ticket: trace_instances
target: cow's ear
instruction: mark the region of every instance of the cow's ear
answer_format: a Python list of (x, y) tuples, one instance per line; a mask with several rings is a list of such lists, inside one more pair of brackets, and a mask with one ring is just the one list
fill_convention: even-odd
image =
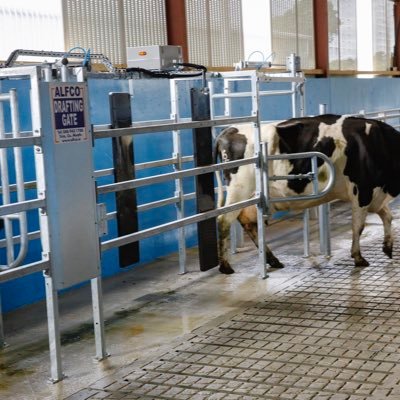
[(281, 123), (276, 127), (278, 135), (280, 140), (279, 145), (281, 153), (292, 153), (297, 151), (298, 147), (298, 139), (304, 127), (303, 123), (296, 121), (289, 121)]

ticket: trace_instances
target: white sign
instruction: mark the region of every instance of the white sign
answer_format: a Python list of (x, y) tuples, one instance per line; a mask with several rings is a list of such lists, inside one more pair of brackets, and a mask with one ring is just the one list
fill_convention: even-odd
[(78, 142), (88, 140), (88, 134), (86, 124), (85, 111), (86, 87), (81, 84), (67, 83), (69, 84), (61, 84), (54, 86), (50, 86), (52, 110), (54, 125), (54, 137), (55, 143), (67, 143)]

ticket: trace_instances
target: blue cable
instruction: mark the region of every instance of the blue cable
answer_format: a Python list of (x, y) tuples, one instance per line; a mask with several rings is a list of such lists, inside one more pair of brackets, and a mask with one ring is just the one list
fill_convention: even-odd
[(86, 50), (84, 48), (77, 46), (72, 48), (69, 51), (64, 54), (63, 58), (67, 58), (69, 54), (75, 50), (80, 50), (84, 53), (83, 66), (87, 66), (90, 61), (90, 49)]

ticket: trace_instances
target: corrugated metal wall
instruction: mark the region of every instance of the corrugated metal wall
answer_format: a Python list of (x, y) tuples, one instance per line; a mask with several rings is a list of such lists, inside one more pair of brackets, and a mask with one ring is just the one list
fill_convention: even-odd
[(126, 47), (142, 45), (157, 44), (162, 45), (167, 43), (167, 36), (164, 0), (63, 0), (63, 15), (65, 35), (65, 43), (67, 49), (77, 46), (90, 48), (92, 52), (105, 54), (114, 64), (126, 64)]
[(191, 62), (215, 66), (231, 66), (244, 58), (243, 41), (242, 23), (241, 0), (186, 0), (186, 12), (188, 36), (189, 58)]
[[(164, 0), (63, 0), (63, 12), (66, 49), (78, 46), (89, 48), (94, 52), (105, 54), (114, 64), (126, 64), (126, 47), (146, 45), (162, 45), (167, 44), (167, 31), (165, 5)], [(241, 0), (186, 0), (189, 58), (190, 62), (216, 66), (229, 66), (243, 58)]]

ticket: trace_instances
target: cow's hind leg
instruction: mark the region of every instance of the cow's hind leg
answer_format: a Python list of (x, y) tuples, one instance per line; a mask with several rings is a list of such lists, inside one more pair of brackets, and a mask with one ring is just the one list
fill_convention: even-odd
[(218, 236), (219, 264), (219, 271), (224, 274), (230, 274), (235, 273), (231, 266), (228, 260), (228, 240), (230, 233), (230, 228), (232, 223), (238, 216), (239, 212), (233, 212), (231, 213), (223, 214), (218, 217)]
[(353, 259), (354, 257), (354, 262), (356, 267), (364, 267), (369, 266), (369, 262), (362, 257), (360, 249), (360, 237), (363, 231), (365, 226), (365, 222), (367, 214), (367, 208), (358, 206), (353, 204), (352, 211), (352, 240), (351, 255)]
[[(257, 224), (253, 222), (249, 222), (242, 212), (238, 218), (238, 219), (242, 226), (253, 242), (258, 249), (258, 233)], [(267, 262), (272, 268), (283, 268), (284, 266), (279, 260), (272, 252), (269, 247), (265, 243), (265, 247)]]
[(392, 214), (390, 209), (387, 205), (381, 209), (378, 213), (383, 223), (384, 231), (384, 238), (382, 250), (389, 258), (392, 258), (393, 244), (392, 227), (391, 229), (392, 218)]

